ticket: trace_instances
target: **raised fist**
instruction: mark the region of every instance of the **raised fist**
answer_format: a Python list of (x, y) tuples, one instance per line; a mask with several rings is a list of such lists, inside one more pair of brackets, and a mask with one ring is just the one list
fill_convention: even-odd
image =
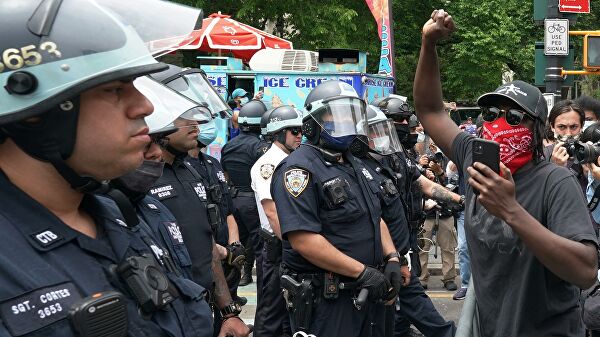
[(431, 18), (427, 21), (423, 27), (422, 34), (423, 39), (428, 41), (435, 42), (448, 37), (455, 29), (455, 25), (453, 20), (451, 16), (446, 12), (441, 9), (439, 10), (434, 10), (431, 15)]

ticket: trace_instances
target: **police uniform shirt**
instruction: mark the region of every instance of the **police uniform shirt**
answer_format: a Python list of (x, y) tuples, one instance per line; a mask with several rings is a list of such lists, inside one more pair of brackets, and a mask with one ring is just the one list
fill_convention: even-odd
[(382, 214), (382, 218), (386, 223), (396, 250), (405, 256), (409, 249), (409, 229), (405, 206), (400, 193), (390, 176), (391, 172), (374, 159), (363, 159), (363, 162), (370, 171), (377, 182), (380, 191), (379, 196), (381, 200)]
[(252, 192), (251, 183), (250, 170), (253, 164), (268, 150), (269, 144), (259, 138), (259, 135), (248, 132), (243, 132), (225, 145), (222, 150), (222, 156), (221, 163), (224, 169), (228, 174), (230, 180), (241, 192)]
[[(362, 263), (373, 266), (382, 262), (382, 250), (379, 223), (381, 212), (378, 202), (378, 187), (366, 188), (370, 190), (362, 190), (357, 179), (361, 179), (349, 163), (330, 163), (325, 161), (320, 151), (309, 145), (302, 145), (279, 164), (273, 175), (272, 194), (275, 202), (284, 240), (287, 234), (294, 231), (305, 231), (319, 233), (340, 251)], [(288, 241), (283, 240), (283, 264), (294, 271), (302, 273), (320, 271), (318, 267), (314, 266), (293, 249)], [(334, 203), (329, 196), (333, 186), (339, 192), (346, 195)], [(369, 203), (376, 202), (375, 209), (369, 209)]]
[[(219, 161), (216, 158), (199, 151), (198, 158), (186, 157), (185, 161), (191, 164), (194, 169), (198, 172), (204, 183), (207, 188), (207, 196), (210, 202), (216, 203), (219, 207), (221, 218), (221, 223), (214, 236), (217, 243), (224, 246), (228, 245), (228, 234), (227, 217), (233, 214), (233, 204), (227, 180), (225, 176), (224, 171)], [(211, 188), (218, 188), (220, 195), (220, 200), (213, 200), (210, 193)]]
[(252, 188), (254, 191), (261, 224), (261, 227), (270, 232), (273, 232), (270, 224), (260, 201), (267, 199), (272, 201), (271, 189), (272, 174), (281, 161), (289, 155), (278, 146), (274, 144), (264, 155), (260, 157), (252, 167), (251, 172)]
[(162, 202), (176, 218), (192, 261), (193, 280), (207, 289), (212, 290), (213, 277), (212, 272), (212, 247), (213, 238), (205, 204), (207, 200), (206, 189), (203, 183), (195, 174), (191, 165), (175, 158), (173, 165), (166, 163), (161, 177), (150, 190), (148, 194)]
[[(112, 200), (99, 196), (86, 195), (81, 206), (95, 221), (98, 231), (98, 238), (94, 239), (70, 228), (48, 210), (10, 183), (4, 174), (0, 172), (0, 224), (3, 233), (0, 239), (0, 315), (2, 319), (0, 326), (0, 336), (75, 336), (68, 318), (68, 312), (75, 302), (96, 293), (111, 290), (127, 294), (119, 278), (110, 271), (110, 265), (121, 264), (127, 257), (155, 253), (141, 240), (137, 227), (127, 228), (121, 214)], [(128, 336), (184, 336), (173, 309), (156, 312), (149, 320), (142, 318), (133, 299), (127, 297)], [(199, 297), (184, 284), (171, 279), (182, 295)], [(205, 321), (209, 312), (208, 304), (204, 303)], [(209, 332), (198, 332), (195, 336), (210, 336)], [(201, 323), (204, 315), (195, 317)]]

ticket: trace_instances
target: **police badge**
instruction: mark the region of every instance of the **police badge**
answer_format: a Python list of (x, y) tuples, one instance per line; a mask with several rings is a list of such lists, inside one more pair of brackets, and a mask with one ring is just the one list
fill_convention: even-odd
[(263, 179), (264, 178), (266, 180), (270, 178), (271, 177), (273, 173), (275, 168), (274, 165), (270, 164), (262, 164), (260, 168), (260, 173)]
[(292, 196), (297, 197), (303, 192), (307, 185), (309, 181), (309, 172), (302, 169), (293, 169), (286, 171), (284, 176), (285, 178), (284, 182), (285, 186), (288, 191)]

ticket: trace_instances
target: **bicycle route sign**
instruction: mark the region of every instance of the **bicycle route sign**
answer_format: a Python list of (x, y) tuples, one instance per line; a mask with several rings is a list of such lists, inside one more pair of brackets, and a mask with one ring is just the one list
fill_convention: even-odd
[(544, 22), (545, 33), (544, 44), (544, 55), (556, 55), (567, 56), (569, 53), (569, 19), (546, 19)]
[(590, 0), (559, 0), (559, 8), (560, 12), (581, 13), (590, 13)]

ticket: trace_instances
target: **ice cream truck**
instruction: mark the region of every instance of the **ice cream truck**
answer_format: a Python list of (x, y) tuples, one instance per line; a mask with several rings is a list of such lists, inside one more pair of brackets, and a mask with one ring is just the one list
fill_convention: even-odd
[[(302, 50), (265, 49), (256, 53), (250, 61), (249, 66), (244, 66), (241, 60), (229, 57), (198, 57), (199, 67), (204, 70), (209, 81), (226, 102), (231, 99), (230, 95), (236, 88), (241, 88), (248, 92), (251, 99), (259, 91), (263, 92), (262, 100), (269, 108), (284, 105), (291, 105), (302, 108), (309, 92), (321, 82), (329, 80), (339, 80), (352, 85), (360, 96), (369, 102), (379, 97), (384, 97), (392, 93), (394, 89), (394, 79), (382, 75), (366, 73), (366, 53), (357, 50), (341, 49), (322, 49), (317, 52)], [(208, 150), (212, 156), (220, 157), (220, 148), (224, 143), (219, 142), (211, 144)], [(223, 141), (223, 136), (218, 138)]]

